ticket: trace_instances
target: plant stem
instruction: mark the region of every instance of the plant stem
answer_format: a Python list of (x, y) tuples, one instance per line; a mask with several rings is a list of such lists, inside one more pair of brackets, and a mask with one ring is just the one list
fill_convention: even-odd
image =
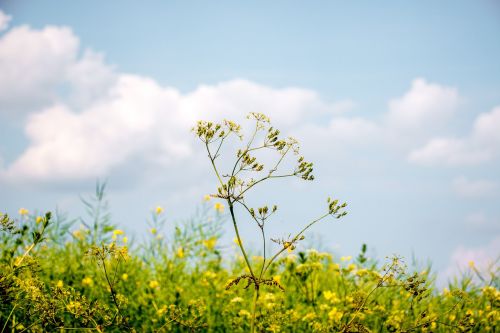
[(243, 246), (239, 233), (236, 220), (235, 217), (233, 203), (228, 198), (229, 209), (230, 207), (230, 212), (232, 220), (238, 243), (238, 244), (243, 255), (247, 266), (251, 275), (254, 279), (255, 282), (255, 276), (252, 269), (251, 265)]
[(251, 333), (254, 333), (255, 331), (255, 326), (256, 312), (256, 308), (257, 302), (259, 295), (259, 289), (258, 285), (256, 285), (254, 291), (254, 295), (252, 309), (251, 329)]

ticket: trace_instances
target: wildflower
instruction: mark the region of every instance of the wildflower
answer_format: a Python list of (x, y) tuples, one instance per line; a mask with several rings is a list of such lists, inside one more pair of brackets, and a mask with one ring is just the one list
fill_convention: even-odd
[(212, 237), (210, 238), (202, 241), (203, 245), (209, 250), (213, 250), (215, 247), (217, 240), (217, 238), (216, 237)]
[(35, 220), (36, 224), (38, 224), (42, 222), (43, 220), (44, 219), (40, 216), (37, 216)]
[(208, 195), (204, 195), (203, 200), (204, 202), (205, 200), (205, 202), (210, 200), (211, 199), (210, 195), (206, 194)]
[(155, 289), (159, 287), (159, 282), (155, 280), (151, 280), (149, 283), (149, 287), (153, 289)]
[(280, 284), (281, 282), (281, 275), (277, 275), (273, 277), (273, 280)]
[(235, 298), (231, 299), (230, 303), (241, 303), (243, 302), (243, 298), (236, 296), (238, 297), (233, 297)]
[(334, 322), (339, 323), (343, 316), (343, 313), (339, 311), (336, 307), (333, 307), (331, 311), (328, 314), (329, 319), (333, 321)]
[(157, 215), (159, 215), (163, 213), (164, 211), (164, 210), (161, 206), (157, 206), (155, 209), (156, 216)]
[(315, 313), (311, 312), (307, 313), (301, 320), (306, 322), (314, 320), (317, 316)]
[(184, 251), (183, 247), (182, 246), (178, 248), (176, 253), (177, 257), (182, 258), (183, 258), (185, 254)]
[(468, 266), (473, 269), (475, 266), (475, 262), (471, 260), (471, 261), (468, 262)]
[(128, 241), (128, 237), (124, 236), (126, 237), (123, 237), (122, 241), (125, 245)]
[(286, 242), (283, 244), (285, 249), (287, 249), (288, 253), (292, 253), (295, 248), (295, 244), (294, 246), (291, 242)]
[(18, 212), (20, 214), (18, 215), (24, 216), (29, 214), (29, 211), (28, 210), (24, 208), (20, 208)]
[(56, 285), (58, 288), (62, 288), (63, 286), (64, 285), (62, 280), (58, 280), (58, 283), (57, 281)]
[(335, 303), (339, 301), (339, 300), (335, 292), (326, 290), (323, 295), (326, 300)]
[(121, 277), (123, 279), (121, 280), (127, 281), (128, 279), (128, 274), (127, 273), (123, 273)]
[(93, 285), (93, 281), (91, 277), (84, 277), (86, 278), (82, 279), (82, 285), (87, 286), (91, 286)]
[(119, 229), (115, 229), (113, 232), (114, 235), (123, 235), (124, 233), (124, 231)]
[(224, 210), (224, 205), (222, 203), (218, 202), (214, 204), (214, 208), (218, 213), (222, 213)]
[(356, 265), (354, 264), (349, 264), (346, 269), (350, 272), (356, 269)]
[(151, 234), (155, 235), (157, 233), (157, 229), (155, 228), (151, 228), (150, 230)]
[(343, 256), (339, 259), (342, 261), (350, 261), (352, 258), (352, 256)]
[(244, 316), (250, 318), (251, 316), (250, 312), (246, 310), (243, 309), (239, 311), (239, 316), (242, 317)]

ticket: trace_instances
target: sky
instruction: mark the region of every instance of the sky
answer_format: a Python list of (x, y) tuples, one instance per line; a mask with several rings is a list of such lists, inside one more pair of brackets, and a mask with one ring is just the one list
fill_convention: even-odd
[[(269, 225), (269, 236), (285, 237), (324, 211), (326, 197), (332, 195), (348, 203), (349, 214), (341, 220), (322, 221), (308, 235), (311, 244), (344, 255), (356, 255), (362, 243), (367, 243), (371, 255), (379, 259), (396, 253), (423, 263), (431, 262), (442, 281), (467, 269), (470, 260), (483, 269), (500, 256), (500, 60), (500, 2), (492, 0), (468, 1), (363, 2), (327, 1), (266, 1), (238, 2), (150, 1), (146, 4), (133, 1), (0, 1), (0, 209), (15, 216), (22, 206), (32, 212), (59, 209), (73, 219), (83, 212), (80, 197), (91, 194), (97, 180), (106, 181), (113, 221), (136, 236), (147, 232), (146, 220), (157, 205), (163, 206), (169, 223), (191, 216), (202, 203), (203, 195), (216, 191), (216, 179), (201, 145), (190, 131), (197, 121), (230, 119), (247, 126), (246, 115), (250, 112), (264, 112), (282, 133), (299, 139), (302, 155), (315, 163), (315, 182), (288, 179), (264, 185), (249, 197), (254, 205), (279, 204), (279, 213)], [(251, 223), (241, 225), (251, 245), (260, 246)], [(226, 240), (232, 239), (232, 231), (227, 223)]]

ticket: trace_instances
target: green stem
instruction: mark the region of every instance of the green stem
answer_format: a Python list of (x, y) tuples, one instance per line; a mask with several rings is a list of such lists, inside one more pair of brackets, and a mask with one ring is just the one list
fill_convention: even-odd
[(254, 333), (255, 331), (255, 326), (256, 312), (256, 308), (257, 302), (259, 295), (259, 289), (257, 285), (256, 286), (254, 291), (254, 295), (252, 309), (251, 330), (251, 333)]
[(243, 255), (247, 266), (249, 270), (251, 275), (254, 279), (255, 282), (255, 276), (252, 269), (251, 265), (245, 250), (244, 248), (240, 237), (238, 228), (237, 223), (235, 217), (233, 203), (228, 198), (229, 209), (230, 207), (230, 212), (233, 224), (237, 239), (238, 243), (238, 244)]
[[(292, 244), (297, 241), (302, 234), (309, 228), (316, 223), (331, 214), (327, 213), (314, 220), (307, 225), (293, 238), (291, 242)], [(262, 275), (264, 275), (270, 266), (279, 255), (287, 249), (288, 248), (284, 247), (279, 251), (269, 260), (264, 268)]]
[(15, 304), (8, 316), (4, 325), (1, 332), (3, 333), (4, 332), (6, 327), (8, 323), (10, 318), (12, 315), (14, 311), (17, 306), (17, 304)]

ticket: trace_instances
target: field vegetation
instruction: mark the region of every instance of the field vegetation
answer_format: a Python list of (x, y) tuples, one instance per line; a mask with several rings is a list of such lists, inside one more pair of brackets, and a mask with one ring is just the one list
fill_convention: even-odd
[[(147, 221), (148, 238), (138, 242), (111, 221), (104, 185), (97, 184), (95, 194), (82, 200), (88, 215), (71, 221), (59, 212), (41, 214), (22, 208), (17, 212), (0, 213), (0, 332), (43, 332), (74, 331), (123, 332), (496, 332), (498, 328), (500, 299), (498, 266), (493, 265), (488, 272), (479, 272), (471, 262), (469, 270), (441, 290), (435, 286), (435, 276), (429, 269), (406, 264), (405, 259), (395, 256), (383, 259), (369, 258), (366, 245), (362, 245), (358, 255), (343, 257), (307, 247), (304, 242), (308, 231), (317, 223), (330, 223), (347, 215), (347, 204), (331, 197), (318, 204), (319, 215), (306, 222), (300, 231), (283, 230), (283, 236), (271, 237), (266, 233), (266, 225), (279, 210), (274, 203), (254, 208), (247, 198), (250, 191), (264, 183), (279, 182), (288, 177), (298, 177), (306, 181), (313, 180), (313, 165), (300, 155), (298, 142), (291, 138), (282, 138), (265, 115), (250, 114), (251, 130), (244, 138), (240, 125), (230, 121), (218, 123), (200, 121), (192, 131), (206, 149), (208, 166), (213, 173), (217, 187), (213, 194), (206, 195), (195, 214), (186, 221), (172, 223), (163, 207), (156, 207)], [(249, 241), (239, 231), (241, 221), (253, 223), (261, 235), (261, 248), (249, 248)], [(222, 235), (227, 223), (235, 237), (233, 244), (224, 244)], [(236, 145), (241, 145), (224, 160), (222, 154)], [(171, 233), (166, 232), (166, 224), (175, 225)]]

